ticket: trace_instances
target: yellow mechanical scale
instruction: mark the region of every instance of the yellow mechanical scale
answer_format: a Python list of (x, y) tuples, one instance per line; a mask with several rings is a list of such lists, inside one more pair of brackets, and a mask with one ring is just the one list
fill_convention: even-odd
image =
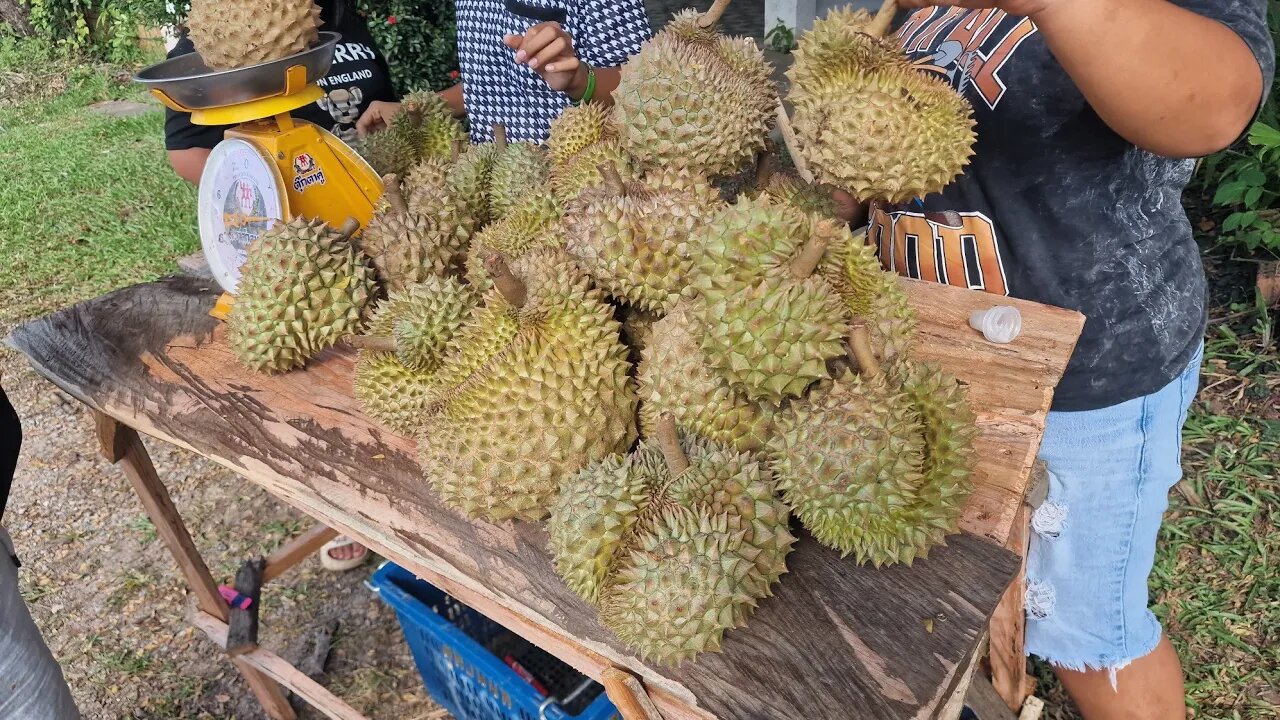
[(289, 112), (319, 100), (324, 94), (315, 82), (328, 73), (340, 35), (323, 31), (317, 44), (307, 51), (268, 63), (222, 71), (209, 70), (197, 53), (180, 56), (142, 70), (135, 78), (169, 108), (191, 114), (193, 124), (231, 127), (210, 154), (200, 181), (198, 217), (202, 247), (214, 276), (226, 293), (214, 315), (225, 315), (235, 291), (249, 245), (276, 222), (298, 216), (318, 218), (338, 228), (351, 218), (366, 226), (384, 189), (376, 172), (344, 142), (313, 123), (293, 118)]

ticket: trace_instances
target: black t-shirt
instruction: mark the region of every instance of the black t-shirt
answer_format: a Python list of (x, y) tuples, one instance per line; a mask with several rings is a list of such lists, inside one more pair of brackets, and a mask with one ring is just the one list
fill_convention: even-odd
[[(1087, 317), (1085, 329), (1054, 399), (1054, 410), (1090, 410), (1113, 405), (1157, 391), (1182, 373), (1202, 339), (1205, 325), (1205, 276), (1180, 197), (1193, 172), (1194, 161), (1163, 158), (1140, 149), (1113, 132), (1094, 112), (1031, 21), (996, 10), (935, 7), (912, 12), (897, 36), (908, 56), (939, 68), (973, 105), (978, 138), (972, 163), (962, 176), (942, 192), (905, 205), (873, 208), (869, 233), (887, 267), (908, 276), (1027, 299), (1078, 310)], [(1175, 0), (1175, 4), (1225, 24), (1245, 40), (1263, 69), (1265, 87), (1270, 87), (1275, 61), (1264, 0)]]
[(3, 389), (0, 387), (0, 521), (2, 521), (15, 471), (22, 439), (20, 422)]
[[(337, 32), (341, 35), (329, 74), (317, 83), (327, 95), (315, 103), (292, 111), (294, 117), (310, 121), (332, 132), (341, 139), (348, 142), (356, 139), (355, 122), (372, 101), (397, 101), (385, 58), (377, 48), (369, 32), (365, 19), (349, 8), (337, 9), (341, 2), (321, 0), (323, 30)], [(165, 136), (166, 150), (212, 148), (223, 139), (224, 126), (199, 126), (191, 123), (189, 114), (168, 110), (166, 114)], [(169, 54), (170, 58), (193, 52), (195, 47), (185, 33)]]

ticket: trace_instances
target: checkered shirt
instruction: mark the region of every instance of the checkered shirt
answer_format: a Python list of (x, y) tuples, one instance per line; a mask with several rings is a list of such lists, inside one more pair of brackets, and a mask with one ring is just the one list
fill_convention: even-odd
[[(502, 0), (457, 0), (458, 51), (464, 86), (464, 97), (473, 142), (488, 142), (493, 140), (492, 125), (499, 123), (505, 125), (509, 140), (543, 142), (548, 138), (550, 124), (572, 100), (565, 94), (551, 90), (533, 70), (514, 61), (514, 52), (503, 44), (507, 34), (523, 34), (539, 22), (510, 13)], [(652, 35), (642, 0), (523, 0), (523, 4), (534, 7), (563, 9), (567, 16), (566, 29), (581, 60), (596, 68), (619, 66), (640, 49), (641, 44)]]

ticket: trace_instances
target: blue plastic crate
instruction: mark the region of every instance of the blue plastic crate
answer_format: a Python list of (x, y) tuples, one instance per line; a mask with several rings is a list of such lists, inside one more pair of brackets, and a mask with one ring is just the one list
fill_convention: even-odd
[[(374, 575), (370, 583), (381, 599), (395, 610), (418, 669), (431, 696), (460, 720), (620, 720), (620, 715), (604, 693), (603, 688), (558, 659), (404, 569), (388, 561)], [(541, 683), (548, 694), (544, 695), (503, 660), (510, 657)]]

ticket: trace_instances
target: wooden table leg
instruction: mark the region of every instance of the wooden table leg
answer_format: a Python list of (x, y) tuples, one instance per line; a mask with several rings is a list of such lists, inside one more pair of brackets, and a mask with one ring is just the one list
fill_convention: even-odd
[[(215, 582), (192, 540), (136, 431), (107, 415), (95, 412), (98, 438), (102, 454), (111, 463), (119, 465), (132, 484), (156, 530), (171, 553), (196, 597), (200, 609), (224, 622), (228, 621), (229, 609), (219, 593)], [(271, 720), (296, 720), (296, 715), (276, 682), (248, 664), (236, 662), (237, 667)]]
[(1029, 530), (1029, 509), (1025, 504), (1019, 512), (1010, 535), (1008, 547), (1022, 556), (1022, 567), (1002, 598), (993, 615), (989, 626), (992, 685), (1013, 712), (1017, 713), (1031, 692), (1027, 669), (1027, 660), (1025, 654), (1025, 611), (1024, 607), (1026, 559)]

